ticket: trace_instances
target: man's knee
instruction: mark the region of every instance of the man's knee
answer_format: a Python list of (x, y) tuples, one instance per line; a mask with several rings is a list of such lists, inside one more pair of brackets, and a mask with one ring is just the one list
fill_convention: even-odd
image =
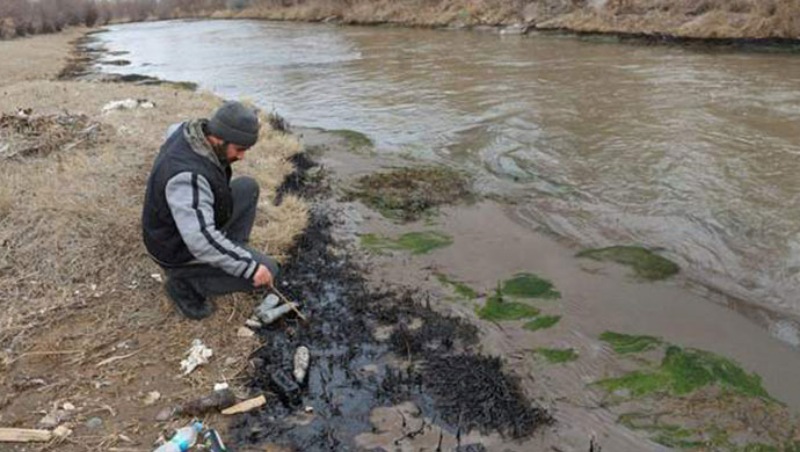
[(230, 186), (234, 198), (247, 199), (258, 199), (260, 191), (259, 185), (254, 178), (247, 176), (241, 176), (232, 180)]

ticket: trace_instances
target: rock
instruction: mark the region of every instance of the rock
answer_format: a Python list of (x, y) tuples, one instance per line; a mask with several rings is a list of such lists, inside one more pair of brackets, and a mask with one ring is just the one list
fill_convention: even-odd
[(237, 335), (238, 337), (247, 338), (253, 337), (255, 334), (252, 330), (244, 326), (240, 326), (237, 331)]
[(54, 437), (61, 438), (65, 438), (71, 435), (72, 434), (72, 430), (67, 427), (62, 425), (55, 428), (52, 433)]
[(103, 420), (98, 417), (94, 417), (87, 420), (85, 424), (87, 428), (92, 429), (97, 429), (102, 427), (103, 425)]
[(39, 427), (47, 429), (54, 428), (60, 424), (57, 418), (56, 412), (55, 411), (48, 414), (41, 419), (38, 423)]
[(143, 402), (145, 406), (149, 406), (154, 404), (161, 398), (161, 394), (157, 391), (151, 391), (144, 397)]
[(529, 26), (526, 24), (515, 24), (506, 27), (500, 30), (500, 34), (507, 35), (522, 35), (526, 34), (529, 30)]
[(72, 418), (72, 413), (69, 411), (59, 409), (55, 409), (52, 411), (39, 421), (39, 426), (46, 429), (54, 428), (66, 421)]
[(166, 421), (170, 419), (174, 416), (175, 412), (175, 411), (172, 407), (167, 407), (158, 412), (154, 419), (157, 421), (162, 422)]

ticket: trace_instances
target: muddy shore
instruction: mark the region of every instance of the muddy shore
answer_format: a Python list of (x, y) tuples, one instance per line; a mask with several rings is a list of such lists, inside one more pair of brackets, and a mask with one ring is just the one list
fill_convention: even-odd
[[(366, 449), (399, 447), (409, 450), (481, 443), (487, 450), (588, 450), (592, 441), (607, 450), (658, 450), (662, 448), (741, 450), (747, 444), (780, 447), (795, 444), (796, 415), (800, 405), (793, 383), (800, 375), (796, 352), (741, 316), (690, 291), (679, 277), (660, 282), (645, 282), (633, 277), (627, 267), (575, 258), (577, 250), (545, 234), (531, 231), (515, 222), (508, 206), (487, 200), (458, 203), (435, 210), (433, 214), (415, 222), (399, 222), (348, 196), (361, 177), (395, 167), (422, 164), (354, 152), (341, 134), (297, 128), (306, 149), (324, 170), (305, 167), (306, 175), (326, 172), (330, 191), (318, 194), (311, 213), (312, 225), (288, 257), (287, 291), (323, 322), (308, 331), (292, 322), (260, 331), (266, 347), (249, 357), (248, 378), (235, 377), (247, 391), (270, 388), (268, 363), (285, 365), (286, 355), (274, 351), (289, 349), (301, 342), (317, 343), (314, 380), (301, 395), (328, 424), (274, 400), (268, 409), (235, 419), (226, 431), (239, 445), (273, 443), (299, 447), (304, 439), (316, 439), (315, 448), (345, 447), (332, 432), (340, 426), (346, 440)], [(541, 406), (555, 418), (555, 424), (518, 438), (503, 429), (477, 427), (470, 435), (459, 428), (460, 422), (436, 406), (436, 385), (420, 386), (391, 349), (393, 332), (405, 348), (427, 324), (439, 325), (435, 330), (452, 331), (441, 315), (477, 329), (478, 344), (457, 343), (459, 353), (472, 347), (481, 356), (500, 358), (502, 373), (518, 383), (530, 406)], [(115, 421), (137, 444), (114, 441), (126, 450), (149, 450), (146, 438), (165, 425), (151, 421), (155, 406), (140, 407), (136, 393), (122, 385), (112, 405)], [(97, 109), (104, 100), (138, 93), (167, 101), (171, 88), (118, 85), (41, 81), (35, 87), (36, 94), (66, 91), (73, 98), (97, 92), (91, 107)], [(551, 283), (559, 297), (502, 298), (497, 306), (528, 306), (528, 315), (492, 318), (484, 310), (501, 289), (513, 294), (511, 282), (520, 274), (535, 275)], [(46, 408), (48, 399), (39, 397), (33, 405), (19, 397), (0, 413), (0, 423), (18, 425), (37, 417), (19, 413)], [(708, 370), (688, 392), (672, 388), (672, 355), (694, 364), (679, 369)], [(370, 412), (349, 403), (354, 386), (394, 381), (381, 399), (374, 388), (363, 391), (380, 407)], [(428, 231), (447, 239), (416, 254), (398, 240), (406, 234)], [(253, 302), (245, 299), (233, 312), (217, 313), (214, 334), (233, 337), (237, 323), (227, 323), (221, 315), (241, 321)], [(669, 382), (645, 393), (638, 386), (612, 385), (617, 377), (651, 375), (657, 383)], [(336, 302), (355, 289), (365, 303), (345, 322), (336, 323), (344, 306)], [(25, 98), (27, 86), (10, 86), (6, 95), (16, 104)], [(79, 437), (58, 446), (59, 450), (88, 450)], [(411, 360), (437, 369), (434, 358), (423, 353)], [(89, 316), (77, 331), (60, 331), (60, 335), (80, 335), (92, 326)], [(632, 336), (626, 350), (606, 332)], [(528, 326), (543, 317), (559, 318), (548, 326)], [(422, 344), (441, 344), (443, 337), (423, 337)], [(394, 294), (411, 290), (412, 298), (385, 295), (389, 286)], [(175, 90), (175, 98), (192, 98), (194, 94)], [(150, 282), (146, 296), (154, 297), (156, 285)], [(343, 270), (337, 266), (352, 259), (354, 266)], [(224, 426), (226, 421), (214, 416), (208, 421)], [(313, 273), (315, 262), (328, 271)], [(193, 390), (201, 389), (205, 381), (194, 381)], [(696, 349), (713, 352), (713, 356), (691, 352)], [(140, 276), (147, 281), (149, 268), (144, 267)], [(334, 380), (337, 392), (324, 389)], [(187, 113), (176, 106), (171, 116)], [(390, 330), (380, 329), (381, 317)], [(391, 374), (405, 368), (406, 376)], [(18, 377), (19, 368), (7, 368)], [(459, 365), (441, 361), (455, 370)]]

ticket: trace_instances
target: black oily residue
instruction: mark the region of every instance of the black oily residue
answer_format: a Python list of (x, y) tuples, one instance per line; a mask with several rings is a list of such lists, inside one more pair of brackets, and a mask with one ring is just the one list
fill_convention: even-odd
[[(498, 359), (479, 355), (473, 350), (478, 338), (475, 327), (457, 319), (442, 316), (420, 302), (414, 293), (388, 290), (370, 290), (356, 265), (345, 255), (332, 253), (331, 216), (322, 204), (312, 206), (309, 226), (290, 254), (293, 258), (283, 267), (280, 288), (288, 297), (301, 302), (310, 321), (307, 325), (288, 319), (259, 331), (267, 345), (252, 356), (256, 366), (251, 384), (254, 392), (267, 392), (274, 395), (265, 408), (241, 415), (231, 425), (231, 442), (241, 445), (275, 443), (303, 450), (354, 449), (356, 435), (374, 431), (368, 417), (374, 408), (413, 400), (423, 416), (436, 424), (427, 428), (442, 429), (452, 434), (465, 433), (472, 429), (487, 433), (496, 431), (514, 439), (531, 435), (537, 426), (551, 422), (549, 414), (525, 400), (516, 379), (503, 373)], [(279, 192), (297, 191), (304, 195), (325, 193), (318, 178), (311, 182), (304, 175), (313, 164), (306, 156), (296, 158), (299, 173), (289, 178)], [(294, 350), (302, 344), (311, 349), (311, 368), (297, 395), (285, 380), (291, 373)], [(394, 326), (394, 331), (388, 339), (381, 341), (372, 336), (377, 327)], [(297, 421), (306, 406), (313, 407), (313, 420), (302, 423)], [(478, 379), (474, 384), (464, 384), (465, 379)], [(408, 438), (397, 439), (396, 446)]]

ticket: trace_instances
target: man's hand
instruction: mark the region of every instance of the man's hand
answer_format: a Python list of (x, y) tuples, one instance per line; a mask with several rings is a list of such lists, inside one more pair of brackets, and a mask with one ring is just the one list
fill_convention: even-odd
[(273, 281), (272, 276), (270, 272), (265, 265), (259, 264), (259, 265), (253, 278), (253, 285), (256, 287), (271, 286)]

